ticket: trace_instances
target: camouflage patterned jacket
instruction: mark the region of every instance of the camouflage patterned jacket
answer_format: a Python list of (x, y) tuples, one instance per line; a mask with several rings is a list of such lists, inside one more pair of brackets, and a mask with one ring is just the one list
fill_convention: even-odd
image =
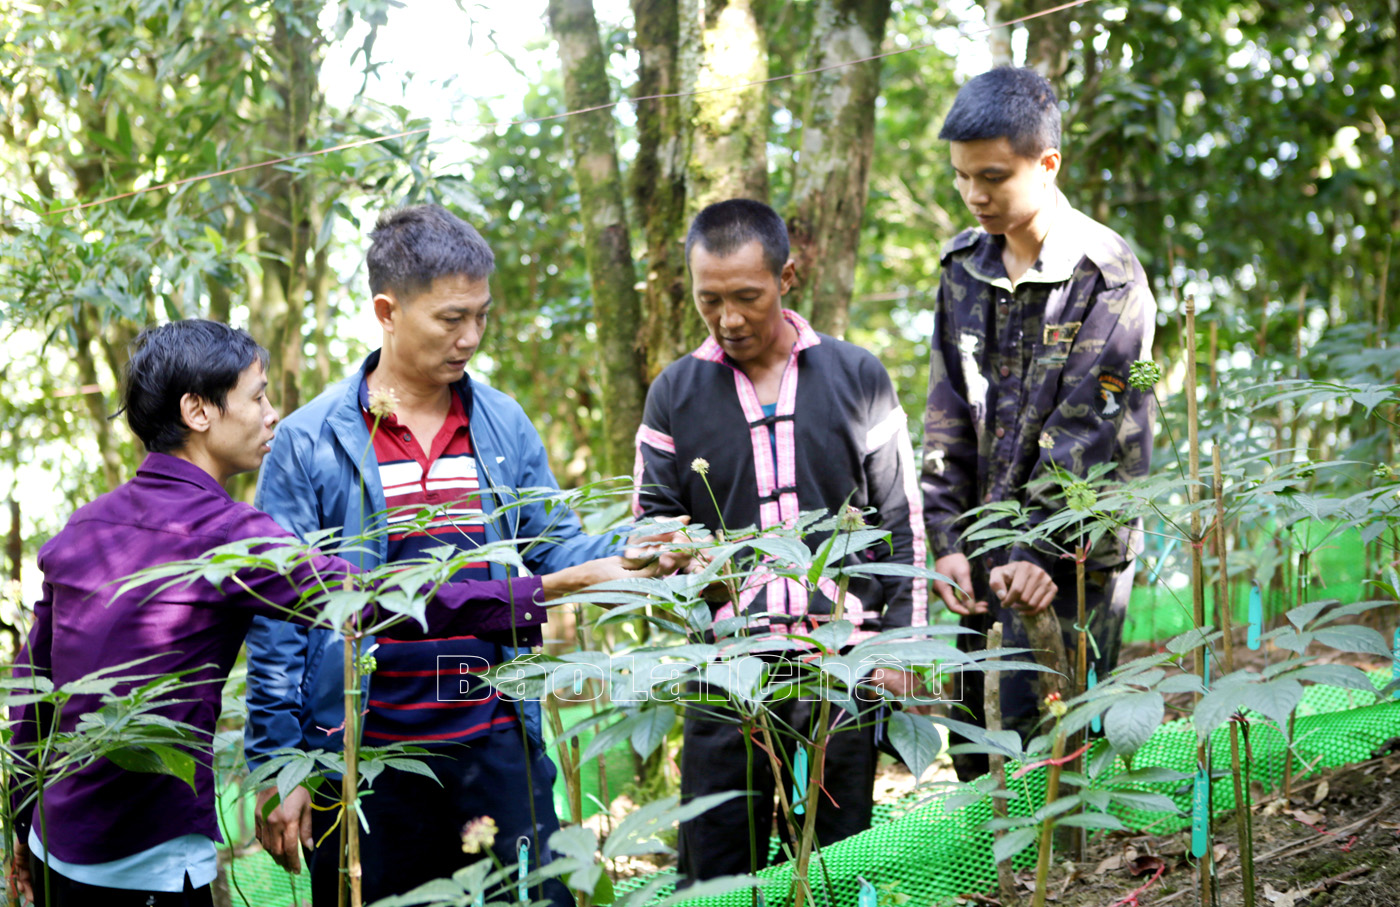
[[(1059, 214), (1044, 242), (1038, 262), (1012, 287), (1001, 258), (1003, 239), (973, 228), (958, 235), (943, 248), (925, 420), (925, 453), (921, 479), (929, 547), (935, 557), (964, 550), (960, 540), (962, 513), (985, 502), (1016, 499), (1029, 509), (1033, 524), (1057, 507), (1058, 488), (1039, 483), (1029, 492), (1026, 484), (1044, 476), (1051, 462), (1081, 477), (1096, 464), (1116, 463), (1110, 477), (1121, 481), (1148, 473), (1152, 439), (1152, 395), (1128, 387), (1130, 367), (1138, 358), (1149, 358), (1157, 310), (1145, 272), (1126, 242), (1113, 231), (1077, 211), (1059, 194)], [(1126, 530), (1105, 538), (1090, 555), (1089, 569), (1109, 569), (1131, 558)], [(1059, 554), (1044, 546), (998, 551), (993, 559), (1031, 561), (1051, 572)], [(1063, 539), (1060, 546), (1072, 550), (1073, 539)]]

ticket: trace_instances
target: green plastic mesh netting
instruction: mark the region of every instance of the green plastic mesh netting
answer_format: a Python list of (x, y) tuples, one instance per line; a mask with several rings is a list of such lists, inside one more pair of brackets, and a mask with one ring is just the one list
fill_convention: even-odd
[[(996, 880), (989, 833), (977, 829), (992, 816), (986, 800), (949, 812), (942, 801), (917, 794), (900, 802), (877, 806), (872, 829), (822, 850), (823, 863), (813, 862), (811, 880), (818, 907), (855, 907), (861, 877), (876, 887), (881, 903), (893, 903), (897, 896), (907, 896), (912, 904), (930, 905), (946, 901), (959, 894), (992, 890)], [(1367, 759), (1400, 733), (1400, 700), (1379, 701), (1376, 695), (1321, 685), (1310, 686), (1297, 711), (1294, 769), (1296, 777)], [(235, 860), (229, 868), (231, 878), (254, 905), (294, 905), (292, 878), (260, 852), (253, 857)], [(1134, 758), (1134, 767), (1160, 766), (1187, 773), (1194, 770), (1196, 734), (1187, 721), (1176, 721), (1161, 726)], [(1112, 810), (1129, 828), (1166, 834), (1189, 826), (1190, 782), (1139, 785), (1140, 790), (1170, 795), (1179, 804), (1181, 816), (1116, 808)], [(1253, 723), (1249, 732), (1254, 759), (1249, 776), (1268, 787), (1276, 787), (1282, 778), (1284, 745), (1280, 732), (1262, 723)], [(1217, 816), (1234, 804), (1230, 772), (1228, 729), (1222, 727), (1212, 737), (1212, 805)], [(1010, 783), (1020, 795), (1008, 805), (1012, 814), (1024, 814), (1044, 801), (1045, 770), (1035, 770)], [(766, 904), (780, 904), (786, 899), (791, 875), (790, 864), (779, 864), (760, 872)], [(752, 898), (747, 891), (687, 902), (701, 907), (749, 907)], [(1028, 848), (1012, 861), (1020, 869), (1034, 864), (1034, 848)], [(645, 876), (617, 883), (619, 894), (645, 884)], [(1388, 672), (1370, 675), (1378, 690), (1391, 679)], [(828, 880), (836, 899), (829, 903), (826, 894)], [(304, 876), (297, 893), (307, 897)], [(1122, 771), (1121, 761), (1109, 771)], [(234, 904), (242, 903), (232, 890)]]
[[(819, 907), (825, 903), (828, 883), (836, 898), (830, 907), (854, 907), (861, 877), (875, 886), (883, 904), (902, 894), (913, 904), (935, 904), (965, 893), (989, 891), (997, 884), (989, 833), (977, 829), (992, 816), (986, 800), (949, 812), (942, 801), (917, 796), (876, 810), (876, 824), (870, 830), (824, 849), (824, 868), (813, 863), (810, 880)], [(1315, 684), (1297, 709), (1293, 770), (1298, 777), (1369, 758), (1388, 741), (1400, 735), (1400, 701), (1378, 702), (1376, 695)], [(1161, 726), (1134, 759), (1134, 768), (1158, 766), (1184, 772), (1195, 771), (1196, 733), (1187, 721), (1175, 721)], [(1183, 812), (1179, 815), (1115, 808), (1110, 810), (1130, 828), (1166, 834), (1189, 826), (1190, 781), (1145, 785), (1133, 789), (1170, 795)], [(1252, 724), (1249, 733), (1254, 759), (1249, 776), (1269, 787), (1281, 783), (1285, 740), (1277, 730), (1262, 724)], [(1227, 726), (1212, 735), (1212, 812), (1217, 815), (1234, 805)], [(1021, 795), (1008, 803), (1011, 815), (1023, 815), (1044, 802), (1045, 771), (1039, 768), (1008, 784)], [(779, 904), (787, 898), (792, 866), (783, 864), (760, 871), (766, 904)], [(747, 891), (687, 902), (705, 907), (748, 907), (753, 901)], [(1035, 848), (1028, 848), (1012, 861), (1018, 869), (1033, 865)], [(1391, 680), (1387, 672), (1371, 675), (1378, 689)], [(639, 879), (618, 884), (619, 892), (642, 884)], [(1120, 759), (1109, 772), (1125, 770)]]

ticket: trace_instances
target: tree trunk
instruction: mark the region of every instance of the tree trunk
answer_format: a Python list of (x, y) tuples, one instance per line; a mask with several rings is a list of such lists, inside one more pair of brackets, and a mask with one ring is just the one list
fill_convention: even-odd
[[(1012, 48), (1012, 26), (996, 26), (988, 30), (988, 41), (993, 67), (1014, 65), (1014, 56)], [(984, 6), (986, 19), (989, 25), (993, 26), (1010, 18), (1015, 18), (1010, 3), (1003, 0), (985, 0)]]
[(687, 165), (687, 212), (692, 215), (708, 204), (734, 197), (746, 197), (766, 202), (768, 193), (766, 142), (769, 117), (766, 86), (748, 84), (767, 78), (768, 48), (752, 0), (681, 0), (679, 61), (684, 87), (697, 93), (684, 98), (683, 108), (691, 139)]
[[(90, 417), (102, 464), (104, 480), (109, 491), (122, 483), (123, 466), (112, 431), (104, 396), (101, 391), (80, 392)], [(76, 303), (73, 321), (75, 345), (75, 363), (77, 367), (81, 387), (100, 387), (93, 348), (94, 334), (89, 307), (84, 303)]]
[[(881, 61), (875, 60), (813, 74), (805, 106), (799, 158), (793, 192), (793, 212), (789, 224), (799, 281), (788, 305), (804, 311), (817, 331), (844, 336), (853, 286), (861, 221), (866, 203), (874, 141), (875, 105), (879, 93)], [(890, 11), (890, 0), (821, 0), (817, 10), (811, 62), (813, 69), (835, 62), (869, 57), (879, 52)]]
[[(263, 302), (273, 307), (252, 316), (265, 335), (258, 338), (272, 351), (269, 381), (275, 390), (277, 404), (284, 414), (297, 408), (300, 401), (299, 383), (304, 343), (303, 334), (310, 283), (308, 257), (314, 239), (311, 199), (316, 185), (308, 172), (293, 172), (277, 167), (262, 170), (266, 202), (259, 208), (257, 222), (264, 265)], [(306, 0), (292, 0), (275, 8), (274, 34), (269, 50), (274, 63), (270, 84), (280, 101), (280, 110), (266, 121), (265, 145), (281, 155), (307, 151), (310, 126), (321, 103), (319, 87), (320, 37), (316, 23), (319, 5)]]
[[(643, 337), (646, 377), (649, 384), (669, 363), (681, 357), (704, 340), (706, 329), (691, 307), (687, 291), (684, 252), (686, 189), (686, 131), (680, 98), (668, 97), (639, 102), (636, 106), (638, 150), (629, 175), (634, 202), (646, 244)], [(672, 0), (633, 0), (636, 50), (639, 56), (638, 80), (634, 91), (637, 97), (673, 94), (680, 88), (677, 56), (680, 28), (677, 4)]]
[[(1074, 40), (1071, 28), (1077, 10), (1073, 8), (1033, 19), (1024, 24), (1027, 31), (1027, 56), (1026, 65), (1037, 70), (1053, 84), (1059, 97), (1063, 98), (1065, 94), (1064, 76), (1068, 68), (1071, 50)], [(1024, 14), (1030, 14), (1061, 5), (1062, 0), (1030, 0)]]
[[(604, 424), (604, 467), (609, 474), (630, 471), (635, 432), (640, 424), (646, 389), (644, 357), (640, 350), (641, 305), (638, 297), (624, 199), (624, 188), (617, 157), (611, 108), (606, 108), (570, 117), (564, 122), (572, 153), (572, 170), (579, 189), (586, 259), (593, 293), (598, 336)], [(547, 8), (550, 26), (558, 45), (564, 75), (566, 103), (572, 110), (610, 104), (611, 96), (592, 0), (550, 0)]]

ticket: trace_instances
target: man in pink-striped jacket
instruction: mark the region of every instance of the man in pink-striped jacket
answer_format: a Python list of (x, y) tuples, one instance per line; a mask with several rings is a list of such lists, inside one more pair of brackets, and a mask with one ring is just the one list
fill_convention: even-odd
[[(637, 515), (686, 515), (711, 530), (791, 526), (802, 511), (838, 511), (844, 504), (876, 511), (866, 522), (891, 533), (891, 540), (852, 557), (925, 566), (924, 522), (907, 422), (885, 369), (873, 355), (855, 345), (818, 333), (780, 301), (796, 279), (785, 223), (769, 206), (751, 200), (734, 199), (706, 207), (695, 218), (685, 243), (693, 296), (711, 336), (694, 352), (667, 367), (651, 386), (637, 440)], [(754, 808), (741, 796), (681, 826), (680, 868), (695, 879), (750, 871), (763, 865), (771, 826), (774, 779), (762, 757), (753, 765)], [(818, 839), (823, 846), (869, 827), (876, 756), (872, 727), (832, 735), (822, 786), (837, 802), (824, 801), (818, 813)], [(749, 632), (807, 633), (831, 614), (837, 584), (823, 579), (812, 592), (797, 582), (758, 572), (743, 587), (737, 600), (714, 605), (716, 620), (748, 617)], [(744, 737), (732, 719), (691, 708), (685, 718), (681, 773), (683, 798), (748, 787)], [(856, 626), (852, 642), (888, 628), (926, 624), (926, 580), (884, 576), (851, 579), (843, 613)], [(812, 702), (786, 702), (777, 707), (782, 718), (804, 734), (812, 719)], [(754, 815), (758, 866), (752, 865), (747, 824)], [(903, 676), (891, 673), (889, 685), (898, 693)], [(818, 533), (805, 539), (814, 549), (826, 536)]]

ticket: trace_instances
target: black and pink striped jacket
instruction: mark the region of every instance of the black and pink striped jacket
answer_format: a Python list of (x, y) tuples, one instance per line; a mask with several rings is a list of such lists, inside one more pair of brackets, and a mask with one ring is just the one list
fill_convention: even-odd
[[(866, 521), (892, 533), (892, 548), (880, 544), (855, 556), (924, 567), (926, 555), (923, 514), (907, 421), (885, 369), (872, 354), (852, 344), (816, 333), (797, 313), (784, 311), (800, 335), (781, 383), (775, 416), (765, 417), (752, 383), (724, 354), (713, 338), (666, 368), (649, 389), (642, 426), (637, 433), (634, 510), (638, 516), (688, 515), (713, 530), (722, 523), (704, 483), (690, 465), (697, 457), (709, 461), (708, 481), (723, 512), (723, 524), (732, 529), (791, 525), (802, 511), (837, 511), (845, 503), (877, 511)], [(852, 642), (893, 626), (923, 626), (927, 621), (927, 586), (923, 578), (852, 578), (844, 612), (857, 628)], [(759, 571), (744, 585), (737, 608), (730, 602), (718, 609), (715, 619), (768, 612), (790, 615), (798, 623), (808, 615), (830, 614), (837, 584), (823, 579), (812, 594), (800, 583)], [(814, 550), (825, 536), (812, 535), (805, 540)], [(776, 440), (776, 461), (770, 423)]]

